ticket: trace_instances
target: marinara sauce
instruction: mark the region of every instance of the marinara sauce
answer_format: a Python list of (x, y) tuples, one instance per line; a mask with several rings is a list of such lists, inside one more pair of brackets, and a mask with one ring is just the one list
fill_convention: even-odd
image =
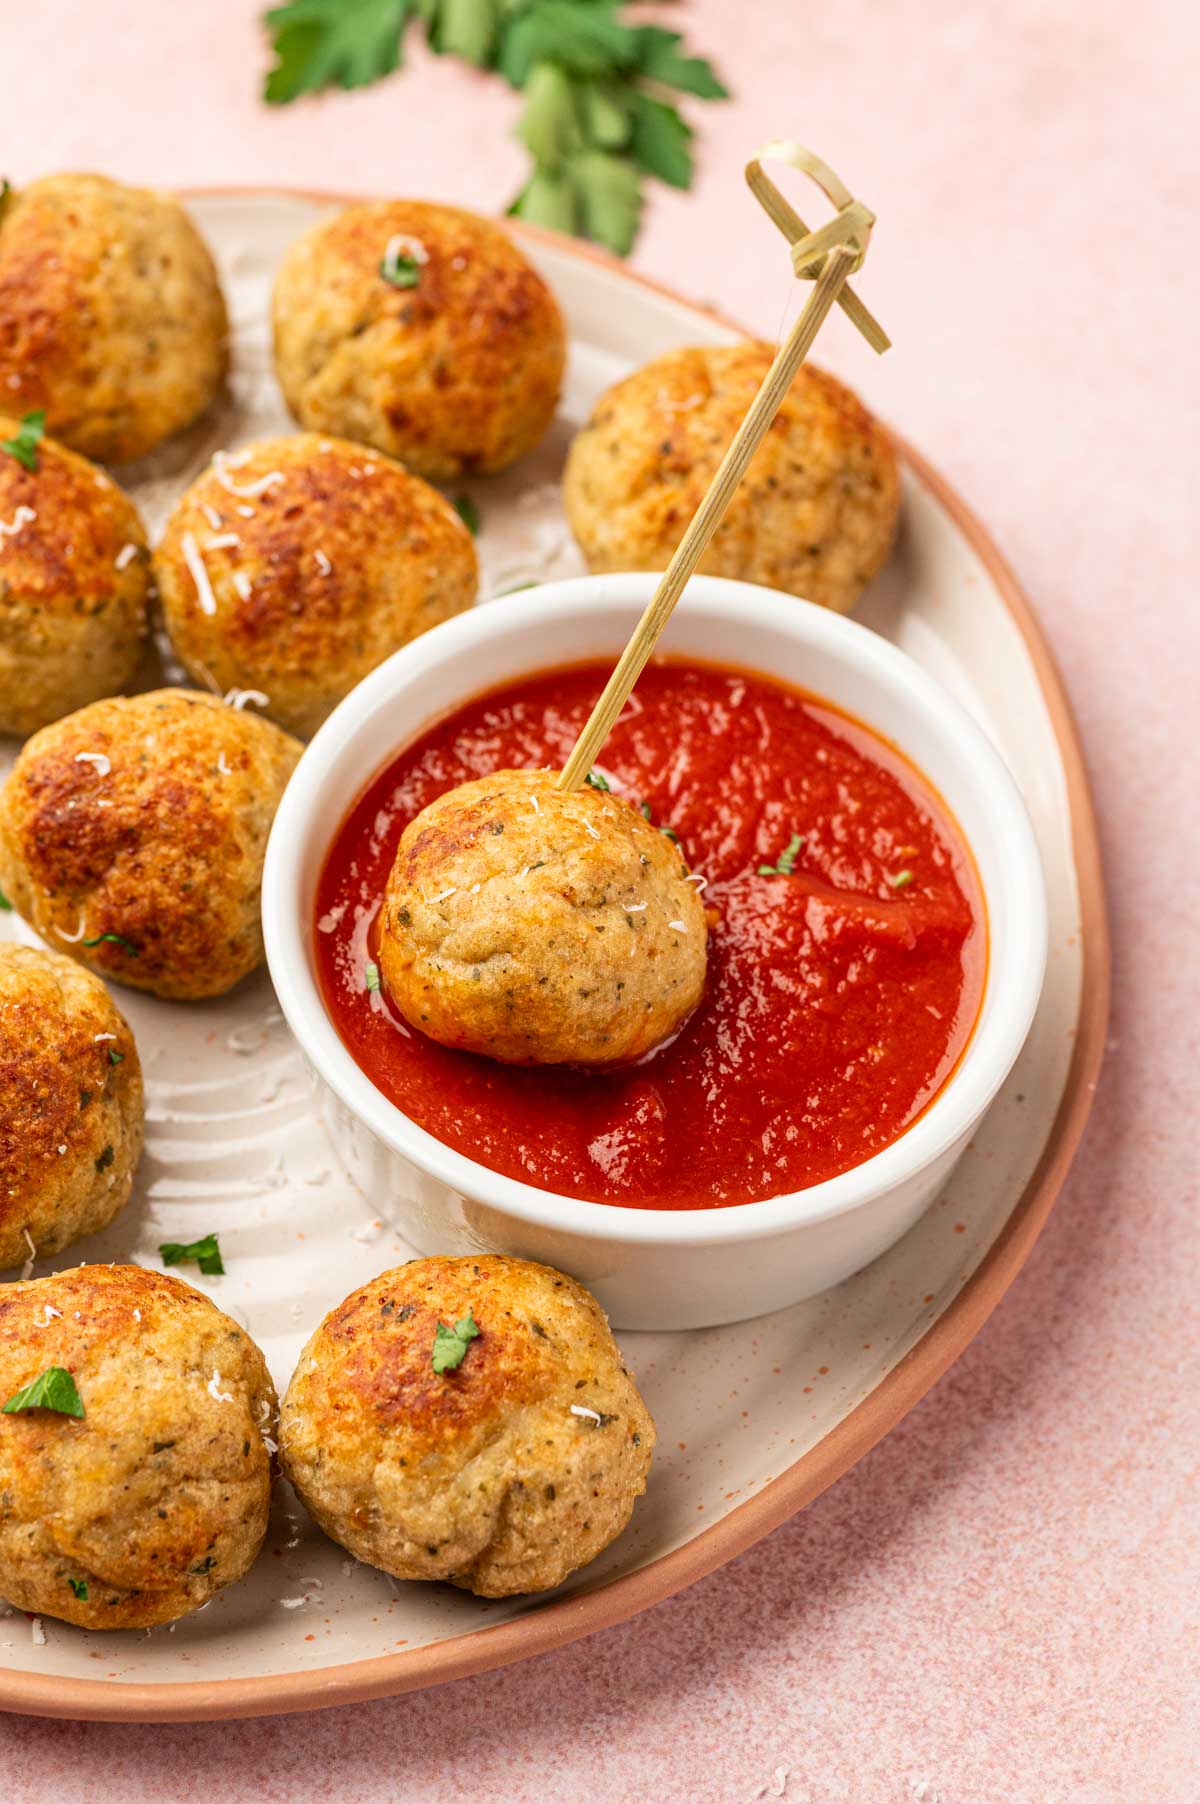
[(316, 954), (323, 997), (342, 1039), (371, 1080), (414, 1122), (481, 1165), (547, 1190), (634, 1207), (685, 1209), (736, 1205), (804, 1188), (855, 1166), (902, 1135), (943, 1086), (971, 1036), (987, 966), (984, 906), (970, 857), (946, 808), (897, 750), (827, 704), (758, 675), (727, 668), (667, 661), (648, 666), (603, 751), (602, 769), (614, 792), (650, 808), (652, 821), (673, 831), (711, 909), (706, 996), (676, 1038), (639, 1064), (600, 1074), (561, 1067), (517, 1068), (439, 1046), (405, 1024), (367, 982), (376, 915), (402, 830), (421, 808), (450, 787), (501, 768), (561, 766), (609, 674), (607, 664), (574, 666), (528, 676), (468, 702), (397, 754), (339, 826), (318, 884)]

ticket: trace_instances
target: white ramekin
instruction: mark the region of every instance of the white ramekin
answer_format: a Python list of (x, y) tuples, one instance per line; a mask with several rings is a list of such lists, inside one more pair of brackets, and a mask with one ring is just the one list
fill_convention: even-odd
[(799, 1300), (843, 1279), (883, 1252), (909, 1228), (938, 1192), (1022, 1048), (1040, 994), (1046, 954), (1046, 905), (1038, 852), (1023, 802), (998, 752), (964, 709), (906, 655), (869, 630), (829, 612), (764, 588), (713, 578), (694, 578), (663, 638), (663, 651), (763, 672), (829, 700), (894, 742), (923, 771), (952, 809), (974, 853), (986, 899), (990, 940), (986, 985), (978, 1026), (957, 1071), (930, 1107), (899, 1140), (853, 1169), (806, 1190), (739, 1207), (691, 1212), (634, 1209), (552, 1194), (490, 1171), (431, 1137), (381, 1094), (343, 1046), (322, 1004), (313, 962), (315, 884), (331, 839), (349, 807), (386, 762), (429, 724), (478, 692), (533, 670), (617, 653), (649, 597), (655, 577), (627, 574), (551, 583), (475, 609), (432, 630), (375, 670), (340, 704), (309, 745), (287, 789), (271, 834), (264, 877), (263, 915), (268, 961), (281, 1007), (318, 1081), (335, 1147), (374, 1210), (393, 1221), (420, 1252), (503, 1251), (560, 1266), (592, 1288), (618, 1327), (697, 1328), (750, 1317)]

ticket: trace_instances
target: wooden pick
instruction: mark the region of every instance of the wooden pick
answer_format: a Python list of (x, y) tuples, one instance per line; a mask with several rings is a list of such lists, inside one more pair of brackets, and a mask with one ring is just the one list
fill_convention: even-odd
[[(778, 411), (827, 314), (838, 302), (877, 353), (889, 348), (887, 335), (846, 283), (863, 261), (875, 216), (852, 197), (833, 171), (812, 153), (789, 141), (772, 141), (747, 165), (746, 178), (753, 193), (790, 241), (794, 272), (814, 285), (793, 330), (778, 351), (760, 387), (559, 776), (557, 786), (566, 791), (581, 787), (651, 654), (679, 598), (709, 544), (735, 490)], [(811, 175), (837, 209), (833, 220), (811, 233), (761, 168), (762, 160), (783, 160)]]

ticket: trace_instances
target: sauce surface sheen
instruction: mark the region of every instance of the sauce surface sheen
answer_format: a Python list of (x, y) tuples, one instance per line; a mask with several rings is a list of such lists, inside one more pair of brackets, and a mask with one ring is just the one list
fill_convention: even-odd
[[(972, 863), (943, 804), (895, 749), (827, 704), (748, 672), (670, 661), (648, 666), (605, 747), (600, 767), (613, 789), (677, 832), (689, 869), (706, 877), (710, 927), (706, 995), (677, 1037), (638, 1065), (607, 1073), (509, 1067), (437, 1045), (403, 1023), (365, 982), (380, 901), (403, 827), (432, 799), (460, 782), (501, 769), (562, 765), (609, 673), (601, 663), (537, 673), (472, 700), (422, 734), (375, 779), (337, 831), (317, 887), (316, 963), (324, 999), (343, 1042), (373, 1082), (414, 1122), (478, 1163), (538, 1187), (596, 1201), (643, 1207), (702, 1208), (739, 1204), (804, 1188), (853, 1167), (895, 1140), (931, 1102), (959, 1060), (977, 1016), (987, 962), (983, 906)], [(759, 866), (776, 864), (798, 835), (791, 875), (760, 875)]]

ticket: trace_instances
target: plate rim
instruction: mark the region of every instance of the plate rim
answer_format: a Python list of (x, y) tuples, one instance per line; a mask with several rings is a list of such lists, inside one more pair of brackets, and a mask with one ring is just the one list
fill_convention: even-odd
[[(980, 518), (930, 462), (889, 426), (888, 430), (909, 470), (948, 513), (987, 571), (1025, 643), (1063, 765), (1079, 904), (1082, 976), (1074, 1045), (1059, 1105), (1038, 1163), (988, 1252), (953, 1300), (879, 1384), (833, 1429), (757, 1493), (685, 1544), (631, 1572), (499, 1624), (417, 1648), (327, 1667), (257, 1677), (153, 1683), (79, 1679), (12, 1669), (0, 1670), (0, 1711), (100, 1722), (177, 1722), (287, 1714), (388, 1697), (464, 1678), (559, 1648), (640, 1613), (722, 1566), (762, 1539), (846, 1473), (912, 1409), (974, 1339), (1023, 1266), (1061, 1190), (1090, 1115), (1106, 1042), (1111, 986), (1109, 928), (1098, 829), (1082, 742), (1063, 678), (1028, 596)], [(540, 242), (744, 335), (745, 329), (712, 305), (698, 303), (585, 241), (522, 222), (511, 223), (515, 235)], [(243, 182), (179, 189), (182, 198), (268, 198), (347, 206), (364, 195)]]

